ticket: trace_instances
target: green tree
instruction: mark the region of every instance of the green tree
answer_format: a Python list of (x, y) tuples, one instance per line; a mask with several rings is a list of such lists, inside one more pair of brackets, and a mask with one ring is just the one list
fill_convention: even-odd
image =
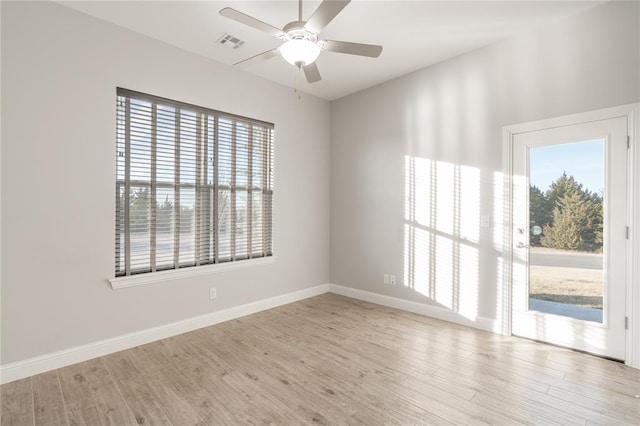
[(130, 217), (130, 226), (131, 232), (149, 232), (150, 202), (150, 193), (148, 188), (140, 188), (136, 190), (132, 190), (129, 201)]
[(596, 251), (602, 247), (602, 223), (599, 219), (602, 203), (595, 203), (587, 193), (569, 190), (565, 192), (557, 201), (553, 211), (553, 224), (544, 227), (544, 233), (541, 240), (543, 246), (567, 250)]
[(173, 213), (174, 207), (173, 202), (168, 199), (168, 196), (166, 196), (164, 201), (157, 205), (156, 218), (157, 216), (157, 232), (162, 233), (167, 233), (172, 232), (173, 226)]
[(586, 193), (583, 189), (583, 185), (576, 181), (573, 176), (567, 176), (566, 172), (562, 172), (564, 173), (550, 185), (545, 194), (549, 204), (550, 209), (555, 208), (558, 204), (559, 200), (567, 194), (578, 193), (582, 194)]
[(558, 200), (553, 212), (554, 220), (552, 225), (544, 226), (544, 235), (541, 239), (542, 244), (547, 247), (569, 250), (578, 250), (583, 246), (582, 229), (585, 224), (580, 222), (583, 222), (585, 210), (584, 204), (577, 193), (566, 193)]
[(594, 251), (602, 252), (603, 244), (604, 216), (604, 209), (603, 194), (592, 194), (591, 200), (594, 204), (594, 220), (593, 224), (594, 230)]
[[(543, 227), (550, 224), (553, 219), (553, 210), (550, 206), (549, 201), (546, 196), (537, 186), (530, 185), (529, 204), (530, 230), (535, 226)], [(530, 245), (539, 246), (540, 244), (541, 235), (534, 235), (530, 232)]]

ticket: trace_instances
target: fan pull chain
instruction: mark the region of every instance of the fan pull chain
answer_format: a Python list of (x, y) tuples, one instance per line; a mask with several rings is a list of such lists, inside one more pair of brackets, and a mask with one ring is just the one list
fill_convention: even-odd
[(302, 70), (301, 67), (296, 67), (296, 70), (294, 80), (294, 86), (293, 91), (297, 96), (299, 102), (301, 99), (301, 94), (299, 88), (299, 77)]

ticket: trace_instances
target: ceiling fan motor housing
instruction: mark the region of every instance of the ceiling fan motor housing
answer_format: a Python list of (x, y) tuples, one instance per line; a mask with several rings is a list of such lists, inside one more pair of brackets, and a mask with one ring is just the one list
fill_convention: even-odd
[(285, 36), (285, 40), (307, 40), (316, 43), (317, 41), (317, 33), (312, 32), (305, 28), (306, 21), (294, 21), (287, 24), (283, 29)]

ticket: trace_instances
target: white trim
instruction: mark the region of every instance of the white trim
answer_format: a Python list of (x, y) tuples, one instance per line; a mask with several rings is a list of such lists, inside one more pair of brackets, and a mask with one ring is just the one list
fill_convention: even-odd
[(260, 258), (226, 262), (219, 264), (207, 265), (178, 269), (146, 273), (128, 276), (111, 278), (108, 280), (114, 290), (124, 288), (178, 279), (199, 276), (207, 275), (241, 269), (256, 267), (275, 263), (276, 257), (274, 256)]
[(629, 113), (630, 157), (629, 203), (631, 210), (629, 217), (630, 234), (629, 251), (629, 270), (631, 283), (628, 287), (627, 302), (627, 315), (629, 319), (627, 334), (628, 338), (627, 351), (627, 365), (640, 369), (640, 264), (637, 260), (640, 256), (640, 128), (640, 103), (635, 103)]
[(629, 104), (618, 106), (597, 110), (579, 113), (535, 121), (506, 126), (502, 129), (514, 134), (524, 133), (543, 129), (547, 129), (585, 123), (593, 121), (597, 121), (606, 120), (619, 117), (630, 117), (639, 104)]
[(478, 317), (474, 320), (468, 319), (453, 311), (436, 306), (366, 291), (334, 284), (330, 284), (330, 292), (352, 298), (389, 307), (398, 309), (453, 323), (491, 332), (499, 333), (498, 322), (494, 319), (482, 317)]
[(237, 318), (323, 294), (329, 291), (329, 283), (309, 288), (223, 310), (168, 324), (68, 349), (55, 352), (0, 366), (0, 384), (2, 384), (98, 357), (187, 332)]
[(503, 268), (503, 277), (502, 281), (496, 284), (502, 287), (496, 289), (498, 294), (502, 294), (502, 307), (497, 307), (502, 313), (501, 318), (502, 322), (500, 325), (501, 334), (508, 336), (512, 335), (512, 288), (511, 284), (512, 280), (513, 250), (513, 235), (512, 231), (513, 227), (513, 190), (512, 186), (513, 166), (513, 140), (514, 134), (507, 126), (503, 130), (503, 194), (504, 198), (503, 211), (503, 257), (504, 261)]
[(538, 130), (622, 117), (627, 117), (631, 143), (629, 177), (628, 218), (631, 229), (628, 249), (626, 313), (629, 320), (628, 329), (626, 333), (626, 365), (640, 369), (640, 263), (634, 261), (640, 254), (640, 208), (640, 198), (637, 194), (640, 189), (640, 155), (638, 147), (640, 143), (637, 132), (640, 127), (640, 103), (625, 105), (509, 126), (503, 127), (503, 164), (504, 184), (509, 186), (505, 192), (506, 200), (504, 224), (504, 242), (503, 253), (505, 261), (504, 277), (501, 290), (503, 295), (509, 295), (504, 306), (502, 324), (498, 324), (505, 334), (511, 335), (511, 269), (513, 252), (512, 229), (512, 209), (513, 197), (510, 181), (512, 174), (513, 161), (512, 150), (513, 139), (516, 134)]

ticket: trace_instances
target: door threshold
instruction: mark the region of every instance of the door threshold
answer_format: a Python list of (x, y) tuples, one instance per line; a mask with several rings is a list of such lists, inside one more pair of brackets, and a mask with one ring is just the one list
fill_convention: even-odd
[(546, 341), (533, 339), (521, 336), (515, 335), (517, 334), (512, 334), (513, 337), (515, 337), (533, 342), (551, 346), (564, 349), (569, 350), (573, 352), (580, 353), (606, 360), (611, 361), (625, 365), (626, 365), (625, 360), (622, 360), (602, 355), (595, 354), (587, 351), (577, 349), (570, 347), (552, 343)]

